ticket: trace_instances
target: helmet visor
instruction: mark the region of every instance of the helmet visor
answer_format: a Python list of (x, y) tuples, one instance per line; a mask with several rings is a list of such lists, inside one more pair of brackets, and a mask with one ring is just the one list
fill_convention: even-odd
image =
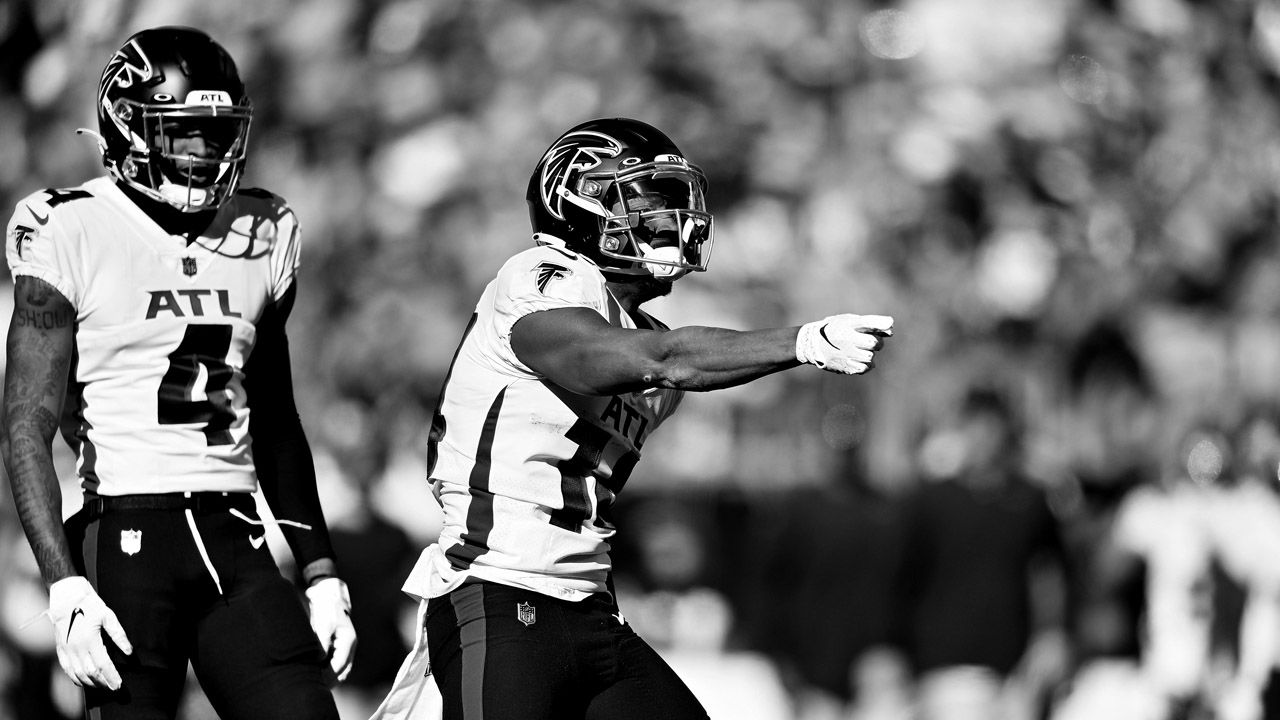
[(173, 182), (208, 188), (222, 180), (232, 166), (237, 166), (245, 160), (251, 110), (243, 107), (186, 106), (158, 109), (153, 106), (144, 113), (145, 140), (152, 155), (163, 159), (159, 169)]
[(656, 276), (672, 276), (675, 271), (705, 271), (711, 248), (712, 216), (706, 211), (704, 175), (695, 168), (675, 165), (649, 164), (617, 175), (608, 186), (604, 203), (609, 214), (604, 218), (601, 250), (606, 256), (638, 263), (637, 268), (646, 268)]

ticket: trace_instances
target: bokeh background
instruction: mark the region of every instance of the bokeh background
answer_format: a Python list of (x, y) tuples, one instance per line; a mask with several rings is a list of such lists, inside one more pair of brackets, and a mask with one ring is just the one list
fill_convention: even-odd
[[(339, 693), (345, 718), (364, 718), (385, 690), (404, 650), (412, 608), (397, 588), (420, 548), (434, 540), (440, 517), (425, 480), (426, 427), (449, 360), (479, 292), (505, 258), (531, 244), (523, 192), (535, 161), (560, 131), (592, 116), (634, 116), (664, 129), (709, 176), (717, 236), (709, 272), (686, 278), (651, 310), (668, 323), (748, 328), (797, 324), (839, 312), (893, 314), (897, 330), (870, 375), (851, 379), (802, 368), (730, 390), (693, 396), (653, 438), (621, 501), (615, 553), (624, 612), (693, 684), (715, 717), (788, 719), (1207, 718), (1254, 720), (1267, 710), (1277, 585), (1276, 412), (1280, 398), (1280, 246), (1275, 235), (1280, 177), (1280, 3), (1269, 0), (612, 0), (572, 2), (476, 0), (0, 1), (0, 208), (39, 188), (72, 186), (103, 172), (93, 143), (73, 130), (96, 125), (92, 102), (101, 66), (130, 33), (150, 25), (186, 23), (206, 30), (235, 56), (256, 106), (246, 181), (289, 199), (305, 233), (299, 302), (290, 325), (297, 396), (355, 603), (362, 645), (354, 677)], [(55, 668), (39, 578), (6, 493), (0, 493), (0, 718), (75, 717), (79, 696)], [(79, 503), (67, 449), (58, 443), (67, 512)], [(184, 719), (212, 718), (193, 677)], [(12, 293), (0, 287), (0, 317), (8, 317)], [(292, 572), (281, 541), (272, 539), (285, 573)]]

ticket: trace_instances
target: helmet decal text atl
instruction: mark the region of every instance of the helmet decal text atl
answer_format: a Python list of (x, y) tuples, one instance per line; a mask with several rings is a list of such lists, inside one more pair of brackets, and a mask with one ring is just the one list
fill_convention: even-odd
[(578, 131), (567, 134), (548, 150), (543, 159), (540, 180), (541, 199), (548, 212), (557, 219), (564, 220), (562, 192), (572, 175), (595, 168), (602, 163), (602, 156), (611, 158), (619, 156), (623, 149), (622, 144), (616, 139), (602, 133), (591, 131)]

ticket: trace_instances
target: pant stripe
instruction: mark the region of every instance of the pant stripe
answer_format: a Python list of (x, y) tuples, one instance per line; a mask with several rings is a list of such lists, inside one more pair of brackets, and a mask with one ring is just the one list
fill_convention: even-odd
[(465, 720), (481, 720), (484, 716), (483, 696), (487, 640), (487, 624), (485, 618), (483, 584), (468, 584), (454, 591), (450, 596), (459, 627), (459, 639), (462, 655), (462, 693), (463, 716)]

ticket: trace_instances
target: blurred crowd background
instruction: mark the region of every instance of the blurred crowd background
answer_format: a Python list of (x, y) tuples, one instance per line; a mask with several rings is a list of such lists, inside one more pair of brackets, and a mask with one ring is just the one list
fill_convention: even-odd
[[(651, 310), (671, 325), (704, 324), (743, 329), (796, 324), (844, 311), (894, 315), (897, 331), (870, 375), (851, 379), (800, 368), (735, 389), (692, 396), (652, 440), (620, 503), (615, 555), (623, 612), (688, 680), (716, 718), (908, 720), (1251, 720), (1280, 716), (1273, 677), (1280, 636), (1280, 242), (1280, 4), (1272, 0), (520, 0), (5, 0), (0, 3), (0, 207), (40, 188), (73, 186), (102, 172), (94, 144), (74, 129), (96, 126), (93, 98), (101, 66), (131, 32), (160, 23), (202, 27), (234, 55), (256, 106), (245, 184), (281, 193), (298, 211), (305, 235), (299, 299), (290, 327), (296, 388), (362, 637), (352, 680), (338, 691), (345, 717), (363, 718), (381, 697), (405, 650), (412, 608), (398, 588), (419, 549), (434, 539), (440, 519), (425, 479), (426, 428), (447, 365), (477, 296), (504, 259), (530, 244), (524, 189), (538, 156), (563, 129), (594, 116), (632, 116), (659, 126), (709, 175), (717, 238), (708, 273), (687, 277)], [(7, 493), (0, 493), (0, 719), (76, 717), (80, 700), (53, 660), (43, 589)], [(58, 445), (68, 514), (80, 501), (65, 447)], [(212, 718), (193, 678), (184, 719)], [(282, 541), (271, 546), (290, 573)]]

